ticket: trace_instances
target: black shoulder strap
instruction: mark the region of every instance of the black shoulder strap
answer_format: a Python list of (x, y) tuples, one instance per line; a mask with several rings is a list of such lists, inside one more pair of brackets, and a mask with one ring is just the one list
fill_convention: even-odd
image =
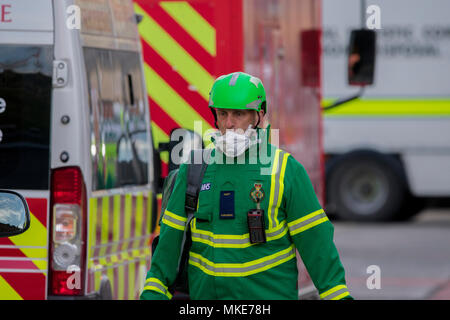
[(197, 210), (197, 206), (198, 198), (204, 174), (208, 165), (212, 149), (204, 149), (200, 150), (193, 150), (191, 156), (191, 160), (187, 167), (187, 184), (185, 202), (185, 209), (187, 214), (193, 213)]
[(185, 208), (187, 215), (187, 220), (181, 244), (180, 252), (180, 256), (178, 261), (177, 276), (173, 284), (168, 287), (169, 292), (174, 292), (174, 289), (181, 284), (184, 270), (187, 264), (189, 252), (191, 244), (190, 229), (190, 223), (194, 215), (194, 212), (197, 211), (197, 204), (202, 180), (210, 159), (212, 149), (205, 149), (201, 150), (193, 150), (191, 157), (190, 162), (187, 166), (187, 185), (185, 201)]

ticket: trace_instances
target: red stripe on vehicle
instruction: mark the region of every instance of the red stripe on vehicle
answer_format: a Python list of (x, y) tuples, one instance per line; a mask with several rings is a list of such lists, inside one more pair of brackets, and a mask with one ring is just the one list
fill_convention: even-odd
[(112, 243), (114, 240), (114, 227), (113, 229), (114, 223), (114, 209), (115, 211), (114, 204), (114, 198), (113, 196), (109, 196), (107, 201), (109, 202), (108, 219), (108, 230), (107, 228), (108, 236), (108, 242), (106, 248), (105, 253), (108, 257), (112, 252), (112, 248), (113, 249)]
[(136, 284), (134, 287), (134, 299), (139, 299), (139, 292), (138, 288), (143, 284), (139, 283), (139, 278), (140, 271), (139, 267), (140, 263), (139, 260), (136, 260), (132, 263), (134, 263), (135, 273), (134, 283)]
[[(190, 84), (163, 59), (155, 50), (144, 41), (142, 41), (143, 45), (144, 59), (147, 64), (174, 90), (189, 104), (191, 108), (195, 110), (201, 117), (213, 127), (214, 127), (214, 120), (211, 112), (208, 106), (208, 101), (203, 98), (198, 92), (199, 91), (190, 90)], [(152, 112), (152, 120), (155, 119)], [(152, 108), (151, 104), (149, 108)]]
[(118, 273), (119, 273), (119, 269), (117, 265), (116, 265), (113, 270), (113, 284), (114, 282), (113, 289), (113, 299), (116, 300), (118, 299), (119, 280)]
[[(25, 257), (24, 253), (20, 250), (21, 249), (10, 247), (12, 248), (0, 248), (0, 257)], [(7, 243), (3, 241), (2, 245)], [(7, 239), (6, 237), (5, 239)], [(12, 245), (14, 245), (13, 243)]]
[(26, 198), (27, 203), (30, 211), (41, 223), (44, 227), (47, 227), (47, 199), (35, 198)]
[(45, 294), (46, 278), (44, 274), (40, 273), (15, 273), (6, 272), (0, 274), (8, 283), (23, 299), (28, 300), (42, 300), (46, 299)]
[(35, 264), (30, 260), (0, 260), (0, 269), (24, 269), (35, 270), (37, 269)]
[(198, 2), (190, 1), (192, 2), (189, 2), (190, 6), (194, 8), (197, 12), (199, 14), (212, 26), (214, 26), (214, 10), (213, 5), (214, 7), (214, 2), (209, 1), (201, 2), (196, 1)]
[(124, 266), (124, 275), (125, 273), (124, 280), (124, 296), (127, 301), (129, 298), (129, 289), (128, 291), (129, 285), (129, 276), (130, 278), (128, 264), (127, 262)]
[(96, 210), (97, 217), (96, 222), (96, 226), (91, 226), (96, 229), (95, 230), (96, 238), (96, 243), (95, 243), (91, 245), (98, 246), (94, 249), (93, 254), (95, 258), (94, 263), (97, 263), (100, 250), (99, 246), (101, 243), (102, 220), (102, 206), (103, 198), (99, 197), (101, 198), (97, 198), (97, 212)]
[(143, 197), (142, 214), (143, 215), (142, 222), (141, 230), (142, 238), (140, 241), (139, 247), (142, 248), (146, 246), (146, 236), (148, 236), (147, 227), (147, 220), (148, 200), (148, 195), (144, 195)]
[(129, 240), (128, 246), (128, 250), (132, 249), (134, 245), (134, 240), (132, 240), (131, 239), (134, 239), (136, 236), (136, 230), (135, 232), (136, 224), (136, 197), (137, 196), (133, 195), (132, 196), (131, 203), (132, 201), (131, 210), (131, 218), (132, 216), (130, 223), (130, 242)]
[(119, 249), (119, 251), (121, 251), (122, 243), (121, 241), (126, 240), (124, 239), (125, 225), (125, 195), (123, 194), (121, 195), (120, 196), (120, 218), (119, 237), (120, 244)]
[(180, 25), (158, 4), (150, 3), (147, 1), (138, 0), (136, 1), (147, 14), (163, 29), (193, 58), (207, 71), (211, 74), (213, 74), (214, 68), (214, 57), (212, 56)]
[[(12, 248), (16, 245), (8, 238), (0, 238), (1, 240), (0, 244), (5, 245), (11, 246), (11, 248), (6, 249), (2, 249), (5, 254), (8, 250), (8, 252), (13, 254), (15, 256), (13, 257), (27, 258), (23, 251), (22, 251), (18, 248)], [(29, 266), (25, 269), (40, 270), (35, 264), (28, 260), (26, 265)], [(5, 257), (9, 257), (7, 256), (2, 254), (0, 256)]]

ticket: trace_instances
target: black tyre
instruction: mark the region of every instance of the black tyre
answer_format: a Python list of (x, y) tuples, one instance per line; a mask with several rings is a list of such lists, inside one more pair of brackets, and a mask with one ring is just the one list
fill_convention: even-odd
[(426, 208), (427, 203), (425, 198), (420, 198), (413, 196), (409, 191), (405, 199), (402, 207), (399, 214), (395, 217), (396, 221), (406, 221), (410, 220), (416, 216), (421, 211)]
[(364, 222), (387, 221), (392, 220), (399, 216), (403, 204), (406, 198), (407, 192), (405, 177), (402, 166), (395, 158), (372, 151), (355, 151), (339, 157), (327, 166), (327, 196), (328, 204), (333, 210), (338, 219)]

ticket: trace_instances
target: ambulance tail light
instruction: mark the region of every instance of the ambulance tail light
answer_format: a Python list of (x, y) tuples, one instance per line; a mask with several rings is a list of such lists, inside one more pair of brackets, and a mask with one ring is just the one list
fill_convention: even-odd
[(59, 168), (52, 171), (51, 186), (51, 235), (49, 264), (50, 268), (49, 277), (49, 295), (82, 295), (84, 290), (86, 246), (86, 234), (87, 212), (86, 191), (85, 186), (80, 168), (76, 167)]

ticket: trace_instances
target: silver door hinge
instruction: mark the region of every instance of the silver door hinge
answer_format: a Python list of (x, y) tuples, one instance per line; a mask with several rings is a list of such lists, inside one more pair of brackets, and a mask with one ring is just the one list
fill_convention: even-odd
[(53, 87), (58, 88), (60, 88), (66, 86), (68, 79), (68, 66), (66, 62), (61, 60), (54, 60), (53, 63)]

